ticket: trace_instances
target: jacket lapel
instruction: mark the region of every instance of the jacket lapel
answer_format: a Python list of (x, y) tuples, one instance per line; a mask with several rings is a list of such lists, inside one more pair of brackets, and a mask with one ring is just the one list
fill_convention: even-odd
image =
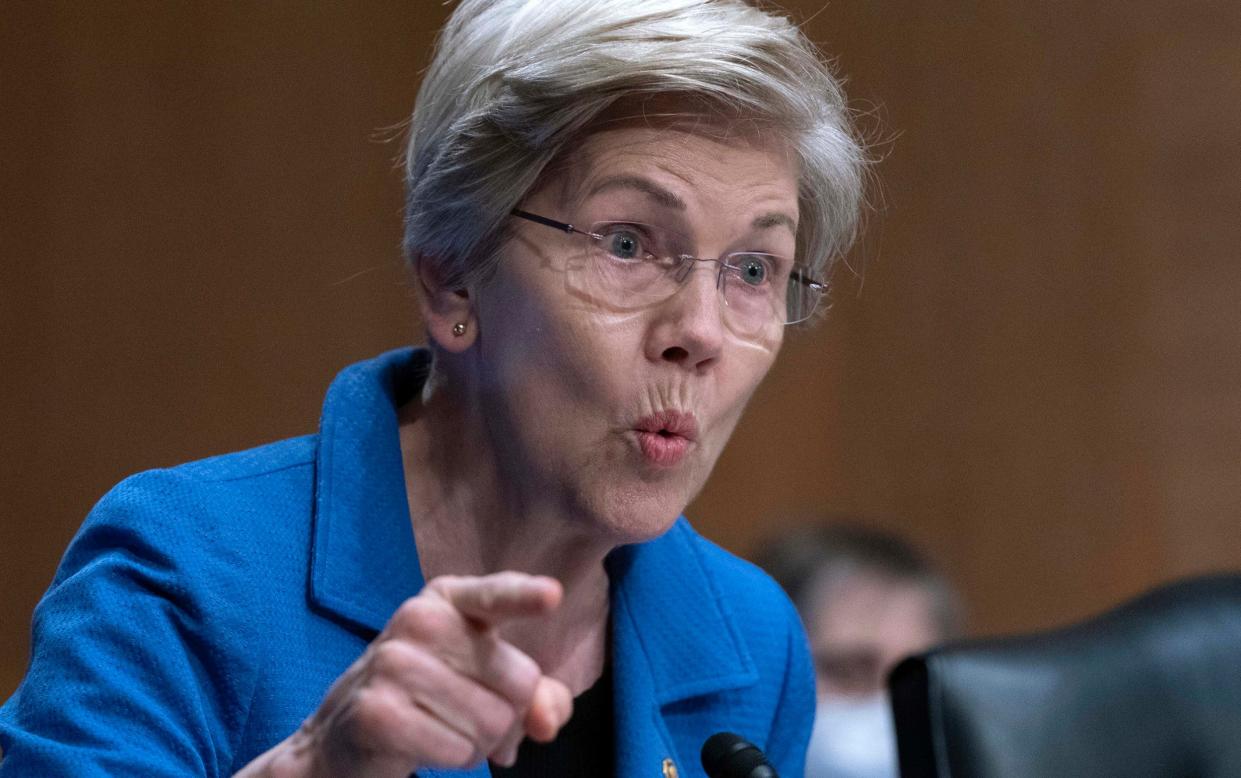
[[(731, 612), (719, 594), (696, 546), (700, 542), (682, 517), (661, 539), (619, 549), (608, 559), (613, 588), (612, 613), (617, 769), (618, 778), (649, 778), (662, 776), (664, 759), (672, 759), (682, 778), (700, 773), (698, 752), (679, 753), (661, 709), (678, 701), (757, 683), (757, 670), (736, 629)], [(713, 732), (681, 733), (699, 745)]]
[(428, 352), (403, 349), (346, 368), (329, 387), (322, 411), (316, 466), (316, 489), (311, 556), (310, 596), (312, 604), (358, 629), (369, 638), (382, 629), (399, 604), (422, 589), (423, 581), (410, 522), (398, 431), (397, 408), (408, 398), (401, 396), (420, 387), (429, 364)]

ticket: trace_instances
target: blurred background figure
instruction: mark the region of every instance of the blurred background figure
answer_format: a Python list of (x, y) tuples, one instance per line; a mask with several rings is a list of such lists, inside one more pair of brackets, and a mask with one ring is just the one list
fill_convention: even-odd
[(890, 532), (857, 521), (818, 521), (784, 532), (761, 549), (755, 558), (785, 589), (799, 610), (808, 634), (815, 663), (818, 700), (815, 725), (807, 758), (806, 778), (896, 778), (898, 772), (891, 712), (886, 691), (886, 676), (900, 660), (961, 634), (964, 613), (958, 593), (939, 569), (916, 546)]

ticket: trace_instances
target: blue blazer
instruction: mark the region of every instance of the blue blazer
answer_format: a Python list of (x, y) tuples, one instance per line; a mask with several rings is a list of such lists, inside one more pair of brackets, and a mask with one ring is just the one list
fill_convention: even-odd
[[(0, 776), (228, 776), (291, 733), (315, 710), (330, 684), (359, 656), (401, 602), (423, 587), (405, 494), (395, 409), (420, 390), (430, 361), (426, 351), (406, 349), (349, 367), (336, 378), (326, 395), (319, 434), (127, 478), (104, 497), (83, 524), (34, 614), (32, 661), (22, 685), (0, 711)], [(681, 776), (702, 776), (698, 751), (706, 738), (720, 730), (736, 731), (761, 746), (784, 778), (800, 777), (814, 709), (813, 676), (804, 632), (787, 598), (765, 574), (700, 537), (682, 517), (659, 539), (617, 549), (607, 560), (612, 586), (612, 651), (617, 772), (623, 778), (659, 778), (670, 758)], [(469, 771), (423, 770), (421, 776), (488, 776), (486, 764)]]

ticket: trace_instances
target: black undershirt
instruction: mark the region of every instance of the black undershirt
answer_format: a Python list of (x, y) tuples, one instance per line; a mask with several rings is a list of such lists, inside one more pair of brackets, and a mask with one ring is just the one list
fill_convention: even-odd
[(511, 768), (490, 764), (491, 774), (497, 778), (552, 778), (582, 776), (610, 776), (614, 774), (614, 731), (611, 669), (609, 660), (605, 665), (601, 675), (594, 685), (575, 698), (572, 716), (555, 740), (546, 744), (537, 743), (527, 738), (520, 744), (516, 762)]

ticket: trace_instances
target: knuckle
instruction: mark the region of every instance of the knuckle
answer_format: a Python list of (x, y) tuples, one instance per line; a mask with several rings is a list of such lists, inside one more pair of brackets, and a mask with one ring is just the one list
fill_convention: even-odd
[(514, 652), (506, 672), (508, 679), (508, 684), (517, 698), (513, 701), (524, 705), (529, 703), (533, 698), (538, 688), (542, 674), (540, 669), (533, 659), (519, 652)]
[(399, 696), (380, 689), (362, 689), (357, 694), (352, 717), (352, 740), (358, 745), (366, 749), (392, 749), (400, 742), (401, 723), (404, 718), (404, 704)]
[(395, 678), (404, 674), (413, 665), (409, 647), (396, 640), (386, 640), (374, 646), (372, 650), (371, 663), (372, 676), (378, 676), (386, 678)]
[(400, 605), (390, 621), (391, 624), (399, 628), (423, 619), (432, 606), (428, 599), (421, 594), (407, 599)]
[(478, 608), (483, 611), (488, 613), (495, 610), (500, 599), (500, 594), (494, 581), (487, 581), (478, 587), (475, 593), (475, 598)]
[(451, 590), (465, 580), (462, 576), (448, 575), (440, 575), (430, 580), (426, 585), (426, 589), (441, 598), (448, 599), (451, 595)]
[(479, 714), (478, 724), (481, 738), (489, 747), (493, 747), (509, 736), (517, 722), (516, 713), (511, 706), (503, 704), (492, 704), (484, 707)]
[(451, 606), (420, 595), (406, 600), (399, 608), (390, 622), (395, 632), (420, 640), (430, 640), (453, 629), (456, 620)]

